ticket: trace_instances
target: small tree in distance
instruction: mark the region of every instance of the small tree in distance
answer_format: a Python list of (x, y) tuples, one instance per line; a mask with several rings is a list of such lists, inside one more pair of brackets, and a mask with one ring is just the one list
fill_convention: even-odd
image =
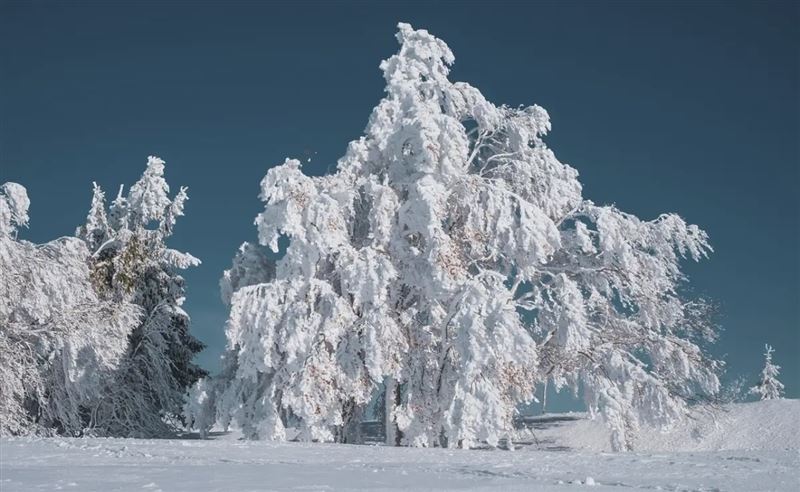
[(759, 383), (750, 388), (750, 393), (758, 396), (760, 400), (769, 400), (782, 398), (784, 386), (778, 379), (780, 367), (772, 362), (772, 354), (774, 350), (769, 344), (765, 344), (765, 364), (762, 370)]

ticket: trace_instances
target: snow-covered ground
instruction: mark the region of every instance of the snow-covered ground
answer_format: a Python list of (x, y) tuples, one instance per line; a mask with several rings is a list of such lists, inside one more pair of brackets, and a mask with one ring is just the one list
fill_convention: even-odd
[(42, 490), (204, 491), (209, 490), (547, 490), (559, 491), (594, 486), (596, 490), (800, 490), (800, 400), (734, 405), (715, 426), (701, 418), (694, 427), (685, 425), (668, 434), (645, 431), (639, 443), (642, 451), (631, 453), (602, 453), (600, 437), (604, 432), (595, 422), (550, 417), (535, 422), (536, 441), (515, 451), (424, 449), (294, 443), (246, 442), (226, 437), (209, 440), (51, 439), (3, 439), (0, 444), (0, 489), (4, 492)]
[[(641, 452), (751, 450), (773, 450), (800, 449), (800, 400), (780, 399), (730, 405), (714, 412), (699, 412), (694, 417), (667, 431), (649, 428), (641, 429), (634, 448)], [(568, 448), (574, 450), (603, 452), (611, 450), (608, 429), (598, 420), (589, 420), (584, 413), (570, 414), (554, 414), (528, 419), (532, 431), (528, 440), (541, 449)]]

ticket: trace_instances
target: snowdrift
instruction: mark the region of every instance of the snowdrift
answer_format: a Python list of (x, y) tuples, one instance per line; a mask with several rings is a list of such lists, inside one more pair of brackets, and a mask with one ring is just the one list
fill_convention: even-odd
[[(642, 428), (635, 443), (635, 450), (643, 452), (687, 451), (759, 450), (800, 450), (800, 400), (782, 399), (728, 405), (714, 412), (697, 412), (692, 419), (665, 430)], [(601, 420), (589, 418), (584, 412), (583, 413), (552, 414), (522, 419), (521, 424), (529, 429), (523, 435), (531, 445), (542, 449), (561, 450), (610, 451), (609, 431)]]

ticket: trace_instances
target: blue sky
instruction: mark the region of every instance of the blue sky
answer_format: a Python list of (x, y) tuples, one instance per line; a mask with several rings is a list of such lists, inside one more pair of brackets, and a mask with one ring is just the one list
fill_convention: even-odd
[(187, 272), (189, 310), (195, 333), (210, 346), (198, 359), (212, 370), (224, 346), (224, 310), (216, 282), (241, 242), (255, 239), (254, 217), (260, 210), (258, 183), (267, 170), (288, 156), (311, 160), (304, 168), (313, 175), (330, 171), (350, 140), (358, 137), (384, 89), (378, 63), (396, 51), (395, 24), (404, 20), (444, 38), (457, 57), (451, 78), (470, 82), (495, 103), (543, 105), (551, 114), (553, 130), (547, 140), (561, 160), (579, 169), (586, 196), (649, 219), (670, 210), (707, 229), (716, 251), (708, 261), (686, 266), (695, 291), (719, 301), (724, 332), (713, 352), (727, 358), (729, 375), (754, 379), (761, 366), (764, 342), (774, 345), (789, 396), (800, 397), (800, 194), (800, 45), (798, 4), (792, 2), (610, 3), (463, 2), (401, 3), (111, 2), (0, 2), (0, 180), (25, 184), (32, 200), (30, 227), (21, 237), (40, 242), (71, 233), (85, 218), (94, 179), (112, 195), (120, 183), (132, 184), (141, 173), (149, 153), (167, 160), (167, 178), (174, 188), (189, 185), (190, 201), (171, 244), (203, 259), (203, 266)]

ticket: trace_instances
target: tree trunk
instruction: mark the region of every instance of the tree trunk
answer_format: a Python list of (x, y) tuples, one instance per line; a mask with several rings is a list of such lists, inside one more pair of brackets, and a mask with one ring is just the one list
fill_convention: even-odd
[(548, 386), (548, 381), (546, 378), (544, 382), (544, 387), (542, 401), (542, 414), (546, 413), (547, 394)]
[(385, 444), (393, 446), (400, 446), (402, 437), (402, 432), (398, 429), (397, 424), (394, 418), (394, 411), (401, 402), (400, 387), (394, 378), (390, 377), (386, 379), (385, 398), (384, 419), (385, 429)]
[(361, 425), (363, 418), (363, 406), (357, 405), (352, 400), (345, 405), (345, 414), (343, 419), (343, 423), (335, 440), (340, 443), (355, 444), (363, 444), (363, 436), (361, 430)]

